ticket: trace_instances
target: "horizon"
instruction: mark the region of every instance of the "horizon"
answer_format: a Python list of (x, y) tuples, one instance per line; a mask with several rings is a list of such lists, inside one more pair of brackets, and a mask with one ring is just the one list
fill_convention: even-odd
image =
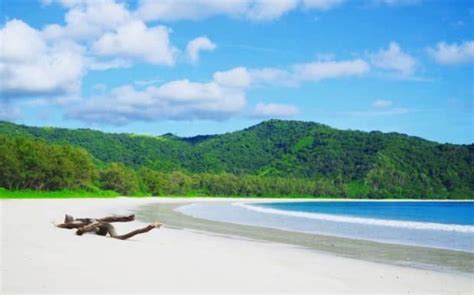
[(368, 133), (375, 132), (379, 132), (385, 134), (397, 134), (421, 139), (439, 144), (471, 145), (473, 146), (474, 142), (468, 143), (454, 144), (456, 143), (442, 142), (434, 141), (429, 139), (414, 135), (393, 131), (369, 130), (349, 129), (336, 128), (329, 125), (314, 121), (307, 121), (287, 119), (267, 119), (240, 129), (220, 133), (204, 134), (196, 134), (188, 136), (181, 136), (177, 134), (169, 132), (164, 133), (160, 134), (153, 134), (130, 132), (122, 132), (104, 131), (100, 129), (88, 128), (87, 127), (83, 128), (63, 127), (57, 126), (36, 126), (0, 120), (0, 124), (3, 123), (9, 123), (27, 127), (30, 128), (52, 128), (56, 129), (77, 130), (85, 130), (104, 133), (106, 134), (129, 135), (149, 137), (160, 137), (164, 136), (169, 135), (177, 137), (181, 139), (189, 139), (202, 136), (208, 136), (213, 137), (241, 131), (272, 121), (298, 122), (307, 123), (313, 123), (325, 126), (332, 129), (340, 131), (359, 132)]
[(303, 121), (323, 124), (339, 130), (394, 132), (422, 138), (439, 143), (472, 144), (474, 140), (474, 4), (470, 1), (396, 0), (366, 0), (362, 1), (330, 0), (284, 0), (278, 2), (246, 0), (219, 3), (209, 0), (192, 1), (151, 1), (147, 0), (119, 1), (112, 0), (86, 1), (37, 0), (23, 1), (4, 0), (0, 14), (0, 41), (3, 45), (0, 55), (0, 120), (28, 126), (95, 130), (110, 133), (124, 133), (156, 136), (171, 133), (181, 137), (222, 134), (241, 130), (271, 119)]

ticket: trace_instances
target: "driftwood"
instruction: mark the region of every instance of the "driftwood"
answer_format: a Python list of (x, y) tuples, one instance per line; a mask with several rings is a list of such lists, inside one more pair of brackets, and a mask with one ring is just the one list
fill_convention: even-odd
[(67, 229), (77, 229), (76, 232), (77, 235), (82, 235), (85, 233), (91, 233), (103, 236), (105, 236), (108, 234), (113, 238), (124, 240), (132, 237), (138, 234), (145, 233), (155, 228), (161, 227), (161, 223), (154, 223), (147, 226), (130, 232), (122, 235), (118, 235), (114, 226), (110, 223), (117, 222), (124, 222), (135, 221), (135, 215), (123, 216), (111, 216), (97, 219), (89, 218), (79, 218), (75, 219), (72, 215), (65, 215), (64, 223), (56, 224), (56, 227)]

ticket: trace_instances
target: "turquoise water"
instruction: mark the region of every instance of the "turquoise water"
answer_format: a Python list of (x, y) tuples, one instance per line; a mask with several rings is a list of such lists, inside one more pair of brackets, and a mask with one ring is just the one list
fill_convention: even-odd
[(474, 252), (474, 202), (427, 202), (423, 201), (397, 202), (361, 202), (357, 201), (345, 202), (319, 201), (321, 202), (286, 202), (264, 203), (240, 203), (194, 204), (179, 208), (178, 211), (195, 217), (233, 223), (266, 227), (309, 233), (369, 240), (389, 243), (431, 247)]
[(392, 202), (388, 201), (372, 202), (355, 201), (353, 202), (291, 202), (269, 203), (258, 203), (253, 205), (261, 207), (283, 210), (290, 212), (300, 212), (329, 214), (365, 218), (405, 221), (424, 222), (447, 224), (466, 225), (474, 225), (474, 202), (407, 202)]

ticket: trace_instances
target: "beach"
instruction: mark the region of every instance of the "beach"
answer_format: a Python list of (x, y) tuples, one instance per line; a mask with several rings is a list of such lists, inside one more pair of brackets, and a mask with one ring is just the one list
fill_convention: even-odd
[[(212, 199), (141, 198), (118, 198), (114, 199), (57, 199), (1, 200), (1, 236), (1, 294), (25, 293), (117, 293), (198, 292), (259, 292), (382, 293), (434, 293), (471, 294), (474, 289), (474, 278), (472, 271), (448, 270), (426, 269), (386, 263), (381, 259), (370, 259), (370, 252), (362, 256), (348, 255), (276, 240), (270, 241), (256, 237), (215, 231), (178, 224), (175, 216), (156, 215), (156, 220), (164, 223), (163, 227), (125, 241), (92, 235), (76, 236), (73, 231), (55, 228), (53, 222), (62, 222), (65, 213), (78, 217), (101, 217), (116, 214), (137, 213), (138, 220), (145, 220), (144, 206), (163, 206), (159, 208), (174, 208), (179, 204), (217, 201)], [(118, 233), (144, 226), (145, 222), (117, 223)], [(466, 255), (467, 259), (472, 258), (472, 254)]]

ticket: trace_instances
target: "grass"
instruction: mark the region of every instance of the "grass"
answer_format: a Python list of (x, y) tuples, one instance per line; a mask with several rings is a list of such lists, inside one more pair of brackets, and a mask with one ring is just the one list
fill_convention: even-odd
[[(119, 193), (112, 191), (97, 190), (91, 191), (74, 191), (70, 190), (50, 191), (21, 190), (15, 191), (5, 189), (0, 187), (0, 199), (51, 199), (58, 198), (56, 199), (75, 198), (113, 198), (121, 195)], [(293, 198), (297, 199), (306, 198), (310, 199), (321, 198), (328, 198), (328, 196), (318, 196), (320, 197), (301, 195), (286, 195), (282, 196), (278, 195), (273, 195), (259, 196), (255, 195), (247, 196), (242, 196), (234, 195), (236, 196), (222, 195), (211, 195), (201, 191), (194, 191), (178, 194), (166, 194), (165, 197), (188, 198), (213, 198), (217, 197), (232, 198), (259, 198), (266, 199)], [(139, 192), (138, 191), (128, 197), (147, 197), (151, 196), (149, 193)]]
[(67, 198), (111, 198), (119, 196), (119, 194), (113, 191), (106, 191), (102, 190), (94, 191), (73, 191), (69, 190), (51, 191), (39, 191), (29, 190), (11, 191), (0, 187), (0, 199), (30, 199), (51, 198), (49, 199), (60, 198), (62, 199)]

